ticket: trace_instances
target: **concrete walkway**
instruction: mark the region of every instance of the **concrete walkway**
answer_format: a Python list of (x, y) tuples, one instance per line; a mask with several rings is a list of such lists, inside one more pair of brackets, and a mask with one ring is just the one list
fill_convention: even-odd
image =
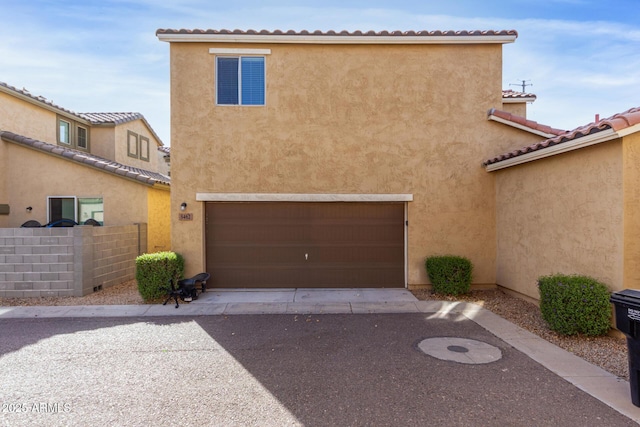
[(629, 383), (544, 340), (477, 305), (463, 302), (419, 301), (406, 289), (354, 289), (344, 290), (310, 289), (242, 290), (214, 289), (202, 294), (199, 299), (190, 303), (183, 303), (176, 309), (171, 301), (167, 305), (95, 306), (50, 306), (0, 307), (0, 318), (123, 317), (191, 316), (257, 314), (355, 314), (388, 313), (423, 313), (430, 319), (443, 319), (450, 315), (458, 316), (462, 319), (469, 319), (575, 386), (596, 398), (620, 413), (640, 423), (640, 409), (631, 403)]

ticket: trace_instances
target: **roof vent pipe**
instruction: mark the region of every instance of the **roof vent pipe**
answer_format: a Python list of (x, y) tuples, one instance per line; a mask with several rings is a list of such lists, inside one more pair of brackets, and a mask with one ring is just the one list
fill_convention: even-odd
[(599, 122), (600, 120), (600, 116), (601, 115), (597, 114), (595, 116), (595, 123)]

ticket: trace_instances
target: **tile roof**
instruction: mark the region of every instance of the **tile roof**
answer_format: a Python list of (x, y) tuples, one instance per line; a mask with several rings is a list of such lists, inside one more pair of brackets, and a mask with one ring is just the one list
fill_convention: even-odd
[(157, 184), (170, 185), (170, 177), (166, 176), (162, 174), (126, 165), (106, 159), (81, 151), (47, 143), (9, 132), (0, 132), (0, 139), (10, 142), (45, 153), (69, 160), (81, 164), (102, 170), (105, 172), (134, 180), (144, 184), (151, 185)]
[(142, 120), (156, 139), (163, 145), (162, 141), (142, 114), (130, 112), (116, 113), (78, 113), (60, 106), (42, 96), (38, 96), (32, 95), (26, 88), (18, 89), (3, 82), (0, 82), (0, 88), (14, 92), (33, 101), (44, 104), (50, 107), (67, 113), (87, 122), (92, 125), (109, 124), (117, 125), (140, 119)]
[(143, 119), (143, 115), (139, 113), (129, 112), (125, 112), (121, 113), (79, 113), (79, 115), (89, 121), (93, 124), (120, 124), (132, 121), (139, 119)]
[(503, 99), (511, 99), (516, 100), (521, 99), (523, 100), (528, 99), (532, 99), (530, 98), (536, 99), (537, 97), (535, 94), (531, 93), (519, 92), (515, 91), (508, 89), (510, 90), (502, 90), (502, 95)]
[(146, 119), (141, 113), (133, 112), (113, 112), (111, 113), (79, 113), (79, 115), (94, 125), (111, 124), (118, 125), (137, 120), (141, 120), (147, 127), (156, 140), (162, 145), (164, 144)]
[(381, 31), (377, 32), (373, 31), (362, 31), (358, 30), (351, 32), (345, 30), (341, 31), (330, 30), (325, 32), (319, 30), (313, 31), (304, 30), (300, 31), (290, 30), (286, 31), (278, 30), (271, 31), (265, 30), (256, 31), (251, 29), (247, 30), (207, 29), (158, 29), (155, 35), (172, 35), (179, 34), (202, 35), (264, 35), (271, 36), (275, 35), (296, 36), (342, 36), (351, 37), (355, 36), (386, 37), (392, 36), (397, 37), (409, 37), (422, 36), (426, 37), (443, 36), (517, 36), (517, 31), (513, 30), (502, 30), (498, 31), (492, 30), (480, 31), (482, 30), (462, 31), (425, 31)]
[(38, 96), (31, 94), (26, 88), (20, 89), (3, 82), (0, 82), (0, 87), (31, 99), (37, 102), (42, 103), (51, 107), (75, 116), (81, 119), (84, 119), (79, 114), (71, 110), (62, 107), (49, 100), (43, 96)]
[(487, 115), (491, 119), (496, 117), (502, 119), (501, 122), (507, 122), (521, 128), (527, 128), (536, 133), (549, 138), (555, 135), (560, 135), (568, 131), (550, 127), (550, 126), (540, 124), (535, 121), (527, 119), (521, 116), (515, 115), (505, 111), (493, 108), (488, 111)]
[(608, 118), (599, 120), (573, 130), (564, 132), (556, 136), (528, 146), (495, 157), (487, 160), (482, 165), (487, 166), (533, 152), (572, 141), (575, 141), (587, 136), (596, 134), (603, 131), (610, 130), (615, 133), (612, 138), (619, 138), (618, 132), (629, 127), (640, 124), (640, 107), (636, 107)]

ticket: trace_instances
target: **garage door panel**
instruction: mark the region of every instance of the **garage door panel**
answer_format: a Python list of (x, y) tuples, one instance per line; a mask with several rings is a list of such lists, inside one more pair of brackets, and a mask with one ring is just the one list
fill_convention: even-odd
[(404, 287), (404, 203), (286, 203), (206, 203), (206, 237), (207, 271), (212, 272), (213, 286), (238, 287)]

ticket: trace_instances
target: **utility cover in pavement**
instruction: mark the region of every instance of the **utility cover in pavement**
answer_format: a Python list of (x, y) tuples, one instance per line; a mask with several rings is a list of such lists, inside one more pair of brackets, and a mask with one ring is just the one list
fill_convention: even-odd
[(425, 353), (436, 358), (443, 360), (453, 361), (466, 364), (481, 364), (490, 363), (501, 359), (502, 355), (501, 350), (496, 347), (483, 342), (471, 339), (452, 337), (437, 337), (425, 339), (418, 344), (418, 348)]

